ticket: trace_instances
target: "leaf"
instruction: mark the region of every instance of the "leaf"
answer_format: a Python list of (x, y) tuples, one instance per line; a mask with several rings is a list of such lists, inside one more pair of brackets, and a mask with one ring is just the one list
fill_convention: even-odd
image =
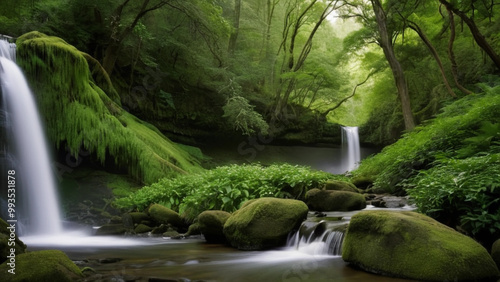
[(231, 198), (227, 197), (223, 197), (222, 200), (224, 204), (225, 204), (231, 201)]

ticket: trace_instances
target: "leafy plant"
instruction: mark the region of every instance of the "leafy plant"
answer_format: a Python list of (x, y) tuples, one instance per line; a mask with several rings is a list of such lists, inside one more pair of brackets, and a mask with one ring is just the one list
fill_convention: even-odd
[(141, 210), (153, 203), (160, 203), (183, 214), (189, 219), (193, 219), (204, 210), (218, 209), (230, 212), (237, 210), (243, 202), (251, 199), (263, 197), (298, 198), (302, 198), (307, 190), (319, 186), (325, 181), (334, 177), (329, 173), (312, 170), (308, 167), (286, 164), (275, 164), (267, 167), (257, 164), (250, 165), (237, 165), (223, 166), (197, 174), (184, 175), (171, 179), (163, 179), (158, 182), (143, 188), (130, 196), (116, 200), (115, 205), (122, 208), (136, 208)]

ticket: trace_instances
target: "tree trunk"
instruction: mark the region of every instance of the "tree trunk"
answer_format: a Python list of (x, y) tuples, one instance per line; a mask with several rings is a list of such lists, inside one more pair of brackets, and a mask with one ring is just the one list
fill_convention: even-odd
[(230, 36), (229, 41), (228, 51), (230, 55), (233, 55), (236, 47), (237, 38), (239, 34), (240, 15), (241, 13), (241, 0), (235, 0), (234, 3), (235, 5), (233, 23), (233, 27), (234, 29)]
[(412, 111), (411, 109), (409, 93), (403, 69), (397, 58), (396, 58), (391, 39), (388, 33), (385, 13), (379, 0), (371, 0), (372, 5), (374, 10), (378, 27), (380, 38), (380, 45), (389, 64), (393, 74), (401, 104), (405, 127), (408, 132), (415, 127), (415, 123)]
[(448, 52), (451, 64), (451, 68), (453, 77), (456, 85), (464, 94), (472, 94), (472, 92), (461, 85), (458, 78), (458, 69), (453, 49), (456, 31), (455, 30), (455, 25), (453, 12), (451, 10), (447, 9), (449, 17), (450, 23), (450, 37), (448, 45)]
[(455, 93), (453, 91), (449, 83), (445, 73), (444, 68), (441, 61), (439, 56), (436, 50), (430, 41), (421, 29), (416, 23), (409, 21), (409, 27), (416, 32), (424, 43), (426, 45), (433, 56), (439, 67), (442, 78), (448, 92), (453, 98), (457, 97)]
[(453, 7), (453, 5), (445, 0), (438, 0), (449, 10), (450, 10), (461, 18), (463, 22), (465, 22), (469, 28), (476, 42), (480, 48), (482, 48), (491, 59), (500, 71), (500, 57), (486, 40), (485, 38), (479, 30), (474, 21), (474, 20), (469, 17), (463, 12), (458, 9)]

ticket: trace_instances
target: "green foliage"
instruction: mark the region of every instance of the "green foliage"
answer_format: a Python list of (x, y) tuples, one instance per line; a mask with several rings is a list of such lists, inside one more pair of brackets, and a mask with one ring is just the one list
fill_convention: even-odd
[(302, 198), (308, 189), (318, 187), (325, 181), (333, 177), (331, 174), (319, 171), (314, 171), (306, 167), (284, 164), (265, 167), (258, 164), (251, 165), (233, 165), (220, 167), (197, 174), (184, 175), (171, 179), (165, 178), (156, 183), (145, 187), (128, 197), (116, 200), (115, 204), (122, 208), (137, 208), (141, 211), (153, 203), (159, 203), (178, 211), (189, 219), (193, 219), (204, 210), (221, 210), (232, 212), (238, 209), (243, 202), (251, 199), (263, 197), (296, 198)]
[(252, 105), (250, 105), (248, 100), (241, 96), (235, 96), (228, 99), (226, 105), (223, 107), (224, 113), (223, 117), (227, 118), (230, 124), (236, 129), (240, 131), (245, 135), (250, 135), (258, 133), (265, 135), (269, 134), (268, 133), (269, 126), (260, 114), (254, 110)]
[(500, 179), (498, 175), (500, 168), (500, 154), (491, 154), (491, 155), (461, 159), (448, 159), (441, 161), (431, 169), (421, 172), (416, 176), (409, 180), (408, 194), (414, 199), (419, 211), (452, 225), (460, 224), (467, 233), (476, 236), (488, 236), (496, 239), (500, 234)]
[(77, 156), (82, 147), (93, 154), (103, 165), (110, 157), (116, 166), (127, 168), (128, 172), (136, 179), (148, 184), (168, 175), (200, 170), (198, 160), (172, 142), (153, 126), (122, 110), (119, 105), (113, 102), (104, 91), (95, 84), (91, 77), (86, 59), (81, 52), (58, 37), (50, 37), (38, 32), (32, 32), (18, 38), (18, 62), (24, 70), (38, 96), (39, 109), (44, 118), (48, 136), (56, 146), (67, 146), (73, 155)]
[(417, 128), (394, 144), (387, 147), (379, 154), (362, 162), (360, 168), (353, 173), (356, 175), (376, 178), (375, 186), (391, 192), (402, 192), (402, 182), (414, 175), (417, 171), (430, 168), (437, 159), (457, 157), (463, 158), (470, 157), (476, 154), (497, 152), (498, 148), (497, 144), (498, 138), (496, 130), (500, 119), (498, 115), (500, 108), (500, 87), (495, 87), (480, 95), (471, 95), (456, 101), (444, 108), (442, 113), (425, 125)]

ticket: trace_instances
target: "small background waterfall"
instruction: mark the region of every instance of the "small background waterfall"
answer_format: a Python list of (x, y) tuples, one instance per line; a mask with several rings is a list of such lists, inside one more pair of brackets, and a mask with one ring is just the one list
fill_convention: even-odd
[(342, 148), (343, 152), (342, 156), (343, 162), (343, 166), (347, 171), (351, 171), (357, 168), (361, 159), (360, 149), (360, 145), (358, 131), (358, 127), (354, 127), (342, 126)]
[[(6, 138), (2, 140), (2, 174), (6, 174), (8, 170), (15, 170), (16, 190), (16, 200), (15, 217), (18, 221), (18, 231), (20, 235), (57, 234), (63, 231), (58, 203), (54, 178), (49, 159), (44, 133), (34, 98), (29, 88), (26, 80), (22, 72), (15, 62), (15, 45), (5, 40), (0, 40), (0, 74), (2, 105), (1, 113), (2, 123), (2, 129), (5, 133)], [(2, 202), (2, 214), (6, 211), (5, 202)]]

